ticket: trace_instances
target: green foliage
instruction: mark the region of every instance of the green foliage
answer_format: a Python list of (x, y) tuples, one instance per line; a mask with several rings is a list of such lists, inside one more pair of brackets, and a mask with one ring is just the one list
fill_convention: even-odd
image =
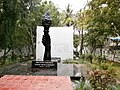
[(85, 80), (85, 77), (81, 77), (80, 81), (76, 81), (77, 85), (78, 84), (75, 90), (92, 90), (92, 88), (88, 80)]
[(73, 37), (74, 43), (74, 48), (77, 48), (78, 47), (80, 43), (80, 39), (79, 35), (74, 35), (74, 39)]
[(97, 66), (93, 64), (91, 67), (93, 71), (94, 70), (98, 69), (98, 66)]
[[(3, 59), (12, 49), (13, 51), (18, 50), (22, 54), (24, 53), (24, 49), (22, 52), (22, 48), (27, 48), (28, 50), (32, 50), (32, 55), (36, 54), (35, 53), (36, 33), (36, 26), (41, 25), (42, 17), (42, 16), (46, 11), (50, 11), (52, 18), (52, 26), (59, 26), (60, 24), (60, 19), (58, 9), (52, 2), (48, 2), (48, 1), (43, 2), (40, 0), (0, 0), (0, 50), (3, 50), (4, 52)], [(28, 52), (28, 56), (29, 54), (31, 52)]]
[[(8, 65), (16, 62), (17, 61), (19, 61), (18, 57), (20, 56), (14, 55), (15, 56), (8, 55), (3, 58), (0, 58), (0, 67)], [(2, 64), (3, 62), (4, 60), (4, 64)]]
[(99, 67), (99, 69), (106, 70), (110, 67), (105, 63), (102, 63)]
[(65, 26), (70, 26), (74, 24), (74, 22), (72, 17), (73, 9), (72, 11), (71, 7), (69, 3), (66, 8), (66, 10), (64, 10), (63, 14), (64, 12), (65, 16), (63, 22), (63, 24), (67, 25)]
[(80, 58), (84, 60), (86, 59), (86, 55), (85, 54), (81, 54), (83, 55), (80, 55)]
[(73, 37), (74, 42), (73, 40), (75, 50), (74, 51), (74, 58), (79, 57), (78, 47), (80, 42), (80, 38), (79, 35), (74, 35), (74, 39)]
[(98, 57), (97, 55), (95, 59), (98, 61), (99, 65), (104, 62), (106, 63), (106, 57), (104, 56), (99, 55)]
[(111, 73), (110, 71), (104, 70), (93, 70), (88, 72), (88, 76), (85, 80), (85, 77), (84, 80), (82, 76), (80, 80), (81, 81), (77, 81), (75, 82), (76, 84), (77, 85), (75, 90), (119, 90), (120, 85), (118, 84), (117, 83), (115, 78)]
[(79, 52), (78, 51), (74, 51), (74, 57), (72, 58), (76, 59), (79, 59)]
[[(120, 34), (120, 27), (119, 29), (120, 25), (119, 23), (120, 17), (120, 7), (119, 9), (120, 5), (117, 3), (120, 3), (120, 1), (118, 0), (93, 0), (89, 2), (88, 5), (89, 8), (82, 11), (83, 14), (83, 18), (81, 18), (77, 20), (79, 22), (77, 22), (79, 27), (82, 26), (84, 26), (84, 29), (87, 30), (88, 30), (88, 32), (85, 37), (85, 44), (88, 46), (90, 46), (91, 54), (94, 52), (95, 52), (96, 48), (100, 48), (101, 50), (101, 56), (102, 54), (102, 50), (105, 45), (106, 45), (107, 37), (112, 36), (119, 36)], [(79, 17), (82, 16), (82, 15), (79, 15)], [(80, 12), (81, 14), (81, 11)]]
[(92, 54), (88, 54), (87, 56), (86, 54), (86, 60), (90, 61), (90, 63), (92, 63), (93, 57), (93, 55)]
[(64, 60), (63, 63), (68, 64), (78, 64), (79, 63), (78, 60), (66, 59), (68, 60)]
[(120, 82), (117, 86), (118, 89), (116, 90), (120, 90)]

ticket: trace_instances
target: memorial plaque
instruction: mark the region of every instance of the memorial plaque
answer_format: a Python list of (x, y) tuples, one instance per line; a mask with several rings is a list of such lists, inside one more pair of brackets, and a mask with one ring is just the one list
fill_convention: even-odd
[(53, 62), (45, 61), (32, 61), (32, 68), (46, 68), (53, 69), (57, 69), (57, 62)]

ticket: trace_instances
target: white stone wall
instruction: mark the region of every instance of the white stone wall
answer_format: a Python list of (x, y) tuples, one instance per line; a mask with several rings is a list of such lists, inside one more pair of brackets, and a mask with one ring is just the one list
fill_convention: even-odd
[[(63, 60), (68, 59), (73, 59), (73, 27), (50, 27), (49, 33), (51, 38), (51, 57), (60, 57), (62, 61)], [(44, 52), (44, 47), (42, 43), (42, 35), (44, 34), (43, 32), (44, 28), (40, 26), (37, 26), (37, 34), (36, 49), (36, 60), (40, 60), (41, 61), (43, 60)]]

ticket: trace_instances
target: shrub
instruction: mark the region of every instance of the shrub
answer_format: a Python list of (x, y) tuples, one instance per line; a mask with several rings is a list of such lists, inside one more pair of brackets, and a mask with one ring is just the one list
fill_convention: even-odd
[(94, 55), (90, 54), (86, 56), (86, 60), (89, 60), (91, 64), (92, 62), (93, 56)]
[(103, 56), (99, 55), (101, 56), (97, 56), (96, 59), (100, 65), (103, 61), (104, 62), (106, 63), (106, 59), (105, 55)]
[(79, 52), (74, 51), (74, 59), (79, 58)]
[(93, 64), (92, 66), (92, 70), (94, 70), (98, 69), (98, 66), (97, 66)]
[(116, 81), (113, 77), (109, 71), (103, 70), (92, 70), (94, 71), (90, 71), (89, 74), (89, 80), (92, 87), (93, 88), (95, 89), (93, 90), (107, 90), (111, 87), (109, 86), (113, 86), (111, 85), (115, 86), (116, 85)]
[(84, 77), (81, 77), (80, 81), (75, 82), (78, 84), (75, 90), (92, 90), (92, 88), (89, 81), (87, 79), (86, 81)]
[(104, 63), (103, 63), (99, 66), (99, 69), (106, 70), (110, 67), (106, 64)]

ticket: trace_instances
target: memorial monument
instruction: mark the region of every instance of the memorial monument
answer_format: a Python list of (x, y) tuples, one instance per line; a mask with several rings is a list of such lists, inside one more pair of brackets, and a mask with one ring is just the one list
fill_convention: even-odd
[(68, 59), (69, 60), (73, 59), (73, 27), (50, 27), (52, 23), (52, 18), (50, 16), (49, 12), (45, 12), (45, 13), (42, 18), (42, 26), (37, 26), (36, 47), (36, 61), (33, 61), (32, 64), (33, 72), (35, 72), (34, 75), (45, 75), (66, 76), (72, 76), (76, 75), (77, 70), (76, 70), (74, 65), (72, 64), (66, 64), (62, 63), (63, 61)]
[(49, 12), (45, 12), (45, 13), (42, 18), (42, 25), (44, 28), (43, 33), (44, 31), (44, 35), (42, 35), (42, 43), (45, 48), (44, 55), (44, 57), (42, 61), (32, 61), (32, 68), (50, 68), (48, 69), (52, 68), (55, 68), (56, 70), (57, 66), (57, 62), (52, 62), (51, 59), (51, 39), (49, 33), (49, 29), (52, 23), (52, 21), (50, 20), (52, 20), (50, 16)]
[(44, 28), (44, 34), (42, 38), (42, 42), (45, 48), (44, 56), (43, 60), (46, 61), (51, 61), (51, 39), (49, 33), (49, 29), (52, 23), (51, 20), (52, 20), (50, 16), (49, 12), (46, 12), (43, 17), (42, 20), (42, 25)]

